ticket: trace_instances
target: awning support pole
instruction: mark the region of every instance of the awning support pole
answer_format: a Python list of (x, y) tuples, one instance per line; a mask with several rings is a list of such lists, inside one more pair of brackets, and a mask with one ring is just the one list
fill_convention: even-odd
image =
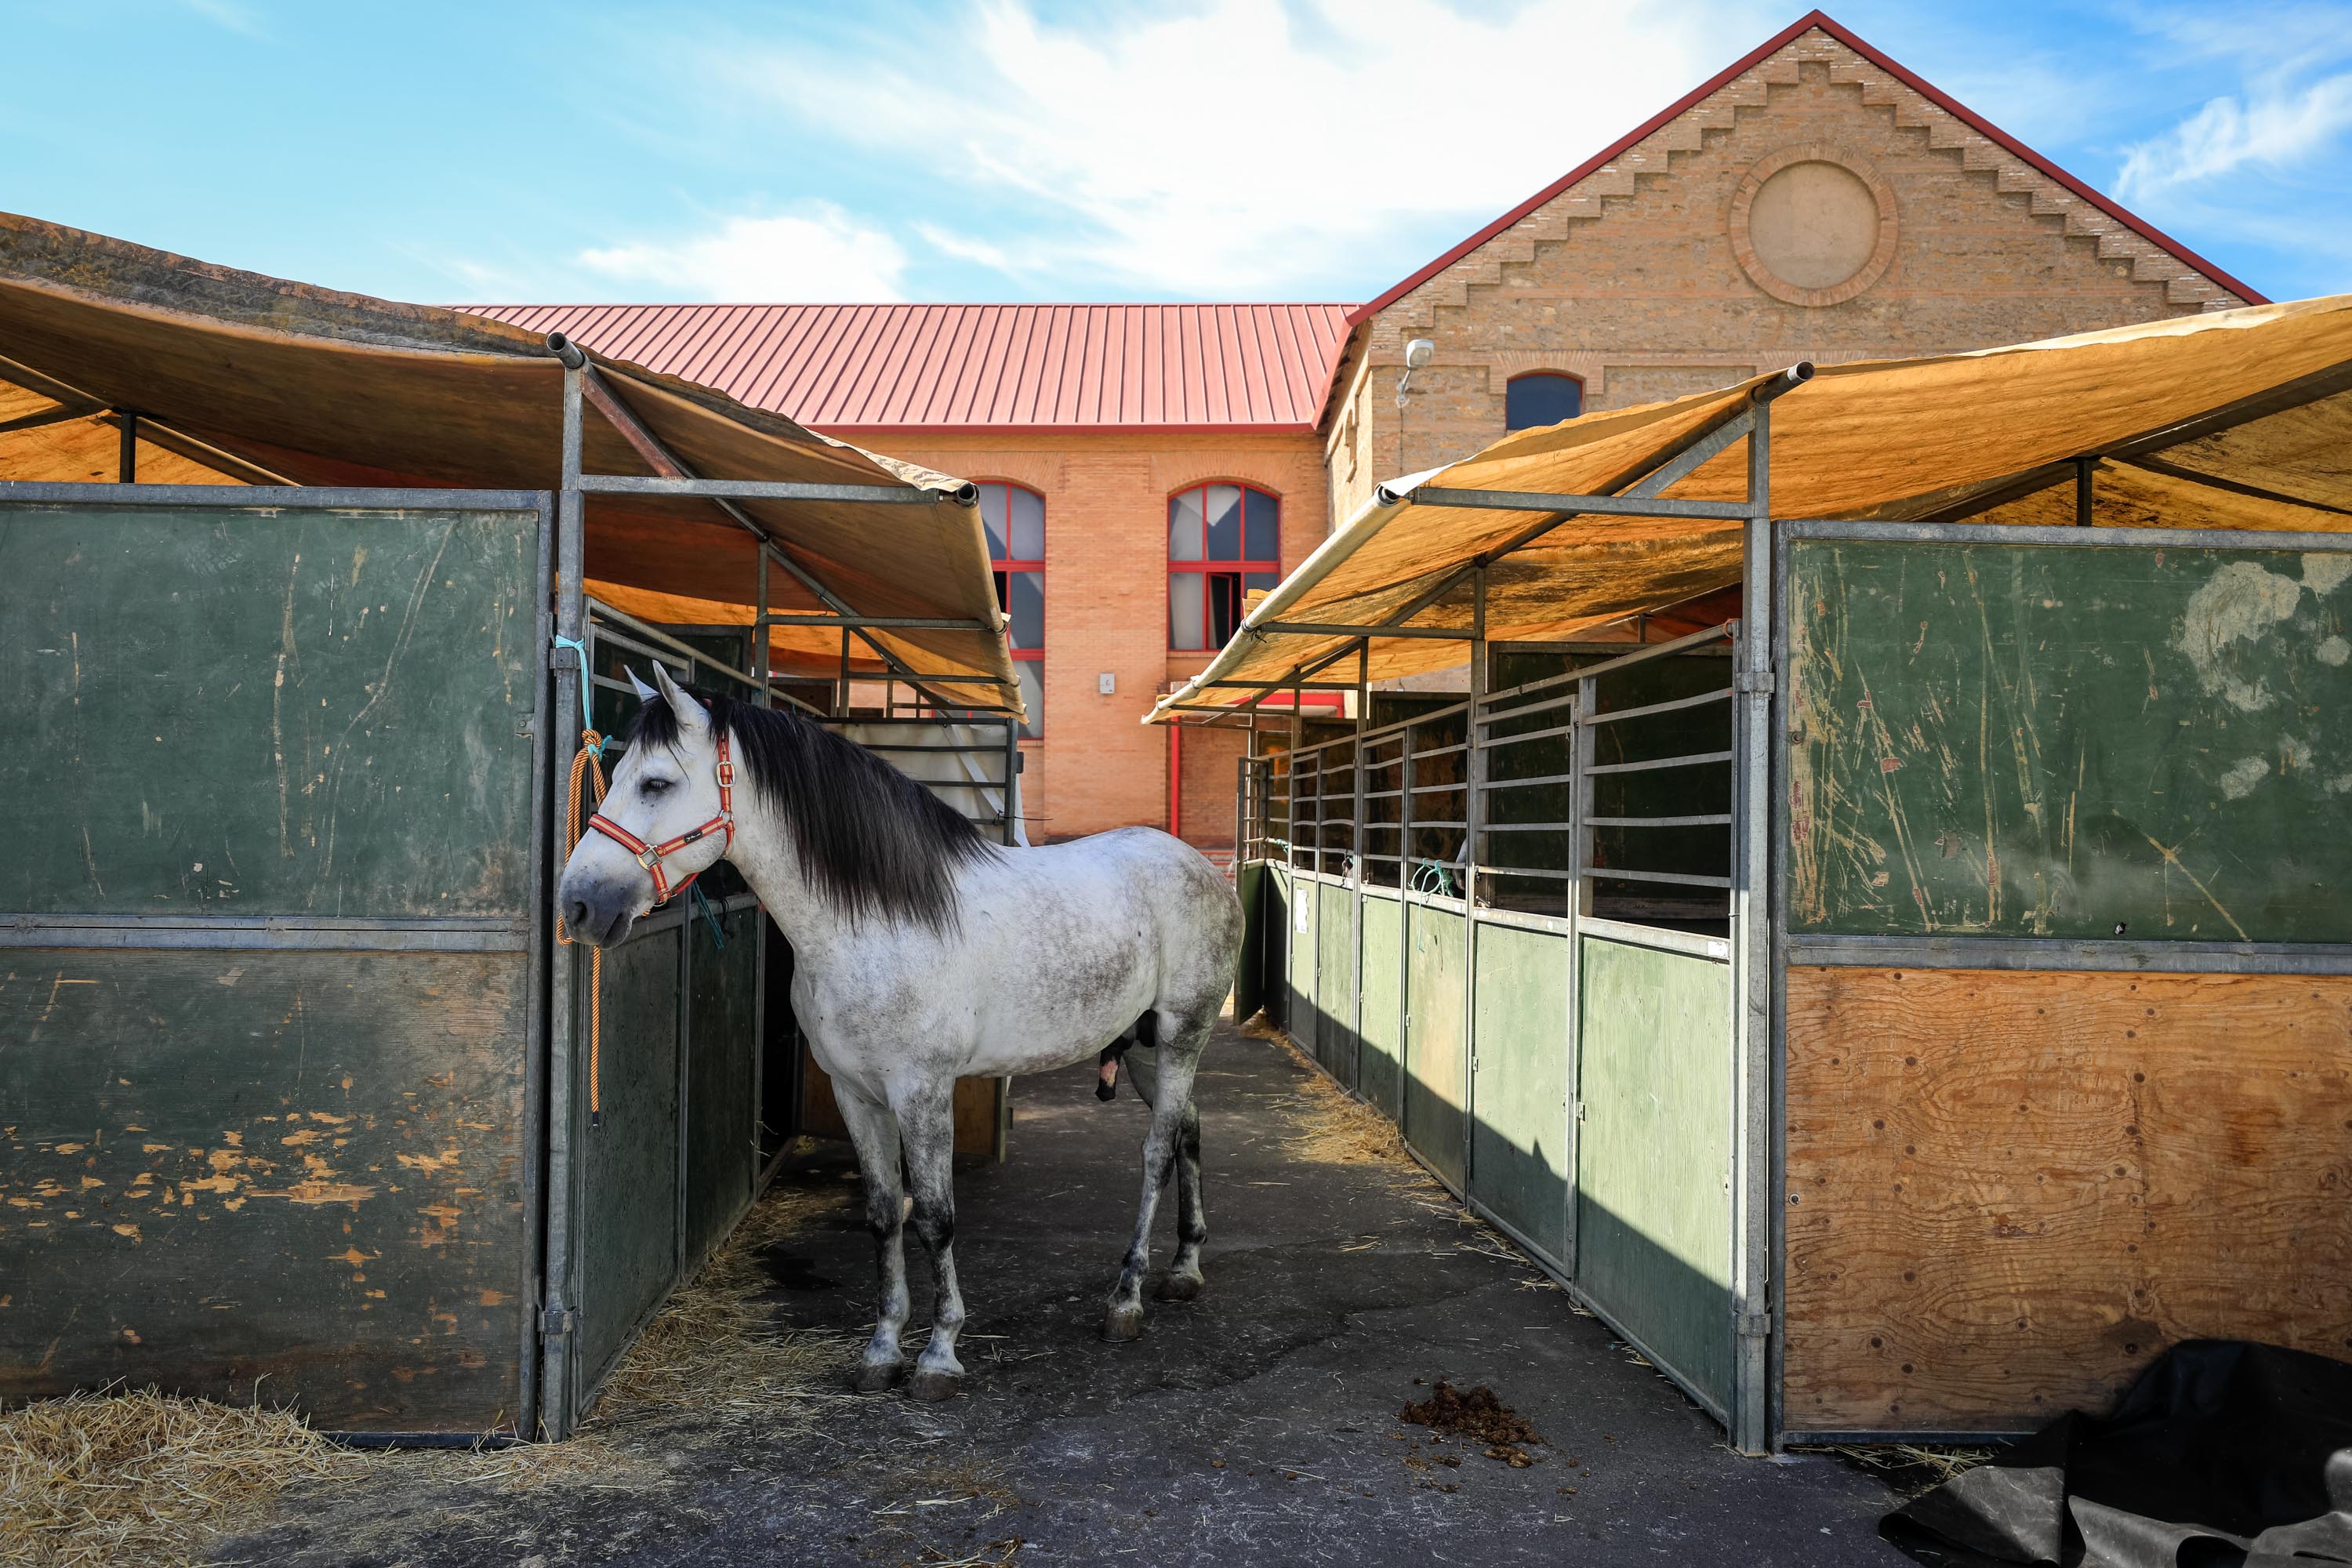
[(1770, 1262), (1775, 1217), (1772, 1005), (1776, 984), (1771, 886), (1771, 720), (1774, 708), (1774, 555), (1770, 493), (1769, 407), (1754, 408), (1748, 446), (1747, 496), (1750, 510), (1743, 543), (1743, 604), (1736, 647), (1730, 931), (1733, 942), (1731, 1042), (1734, 1085), (1731, 1321), (1724, 1325), (1734, 1347), (1728, 1423), (1733, 1447), (1752, 1455), (1769, 1451), (1773, 1438), (1770, 1417), (1775, 1309)]

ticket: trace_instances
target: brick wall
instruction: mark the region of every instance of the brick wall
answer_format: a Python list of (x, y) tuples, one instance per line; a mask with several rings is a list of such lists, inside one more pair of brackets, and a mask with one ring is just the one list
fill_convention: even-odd
[[(1321, 437), (1308, 432), (1205, 435), (1141, 431), (1022, 433), (834, 431), (876, 449), (965, 479), (1020, 483), (1044, 495), (1046, 505), (1046, 693), (1042, 738), (1024, 744), (1024, 802), (1034, 842), (1134, 825), (1167, 826), (1170, 742), (1165, 731), (1140, 723), (1160, 689), (1200, 670), (1209, 655), (1170, 653), (1166, 627), (1166, 508), (1171, 493), (1207, 480), (1251, 483), (1281, 498), (1284, 570), (1304, 561), (1328, 532)], [(1206, 845), (1231, 843), (1234, 742), (1187, 734), (1185, 837)], [(1098, 675), (1115, 676), (1116, 695), (1097, 694)]]
[[(1587, 408), (1622, 407), (1678, 395), (1804, 359), (1830, 363), (1986, 347), (2236, 305), (2234, 295), (1814, 29), (1381, 311), (1363, 330), (1369, 374), (1338, 411), (1330, 487), (1333, 514), (1345, 518), (1379, 480), (1466, 456), (1504, 433), (1504, 386), (1512, 374), (1548, 368), (1584, 377)], [(1840, 303), (1807, 306), (1774, 298), (1742, 270), (1729, 213), (1744, 177), (1771, 153), (1822, 143), (1876, 171), (1892, 195), (1895, 218), (1893, 258), (1873, 284)], [(1433, 362), (1415, 374), (1402, 431), (1393, 395), (1405, 342), (1419, 336), (1434, 341)]]

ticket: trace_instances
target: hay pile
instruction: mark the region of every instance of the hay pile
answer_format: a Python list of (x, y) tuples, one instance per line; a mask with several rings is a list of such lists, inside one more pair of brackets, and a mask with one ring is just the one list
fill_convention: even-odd
[(819, 1213), (840, 1207), (842, 1194), (778, 1184), (646, 1329), (613, 1376), (580, 1435), (568, 1443), (441, 1452), (349, 1451), (310, 1429), (298, 1415), (260, 1406), (243, 1408), (146, 1392), (79, 1393), (0, 1414), (0, 1563), (42, 1568), (193, 1564), (218, 1540), (265, 1525), (282, 1491), (295, 1484), (329, 1506), (370, 1496), (399, 1497), (408, 1510), (467, 1511), (486, 1487), (504, 1495), (568, 1485), (649, 1490), (669, 1482), (673, 1458), (658, 1432), (679, 1423), (706, 1428), (755, 1419), (765, 1431), (813, 1423), (817, 1407), (836, 1395), (837, 1373), (854, 1356), (854, 1340), (773, 1329), (761, 1254)]
[(1243, 1033), (1275, 1043), (1305, 1070), (1300, 1092), (1304, 1103), (1289, 1108), (1297, 1131), (1290, 1148), (1301, 1157), (1324, 1163), (1399, 1167), (1418, 1174), (1418, 1167), (1404, 1145), (1399, 1130), (1370, 1106), (1350, 1096), (1282, 1034), (1261, 1019), (1244, 1026)]
[(47, 1568), (190, 1563), (212, 1540), (262, 1522), (283, 1488), (298, 1479), (325, 1478), (361, 1461), (286, 1412), (256, 1405), (240, 1408), (147, 1392), (78, 1394), (0, 1414), (0, 1562)]

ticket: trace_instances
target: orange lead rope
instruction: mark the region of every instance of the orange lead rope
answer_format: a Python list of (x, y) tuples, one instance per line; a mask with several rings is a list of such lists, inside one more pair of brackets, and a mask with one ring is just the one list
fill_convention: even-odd
[[(582, 731), (582, 746), (571, 764), (565, 849), (567, 858), (583, 835), (583, 774), (593, 777), (596, 803), (600, 807), (608, 788), (600, 762), (604, 738), (592, 728)], [(601, 947), (591, 946), (590, 969), (589, 1099), (592, 1128), (601, 1123)], [(559, 907), (555, 938), (560, 944), (572, 944), (576, 939), (568, 933)]]

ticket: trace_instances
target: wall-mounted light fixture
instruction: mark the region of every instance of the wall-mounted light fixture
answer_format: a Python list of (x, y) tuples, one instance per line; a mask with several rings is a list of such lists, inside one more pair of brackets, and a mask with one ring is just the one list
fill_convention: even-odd
[(1401, 413), (1405, 408), (1407, 389), (1412, 372), (1428, 363), (1433, 355), (1434, 347), (1433, 341), (1426, 338), (1410, 340), (1405, 348), (1405, 371), (1397, 384), (1397, 405)]

